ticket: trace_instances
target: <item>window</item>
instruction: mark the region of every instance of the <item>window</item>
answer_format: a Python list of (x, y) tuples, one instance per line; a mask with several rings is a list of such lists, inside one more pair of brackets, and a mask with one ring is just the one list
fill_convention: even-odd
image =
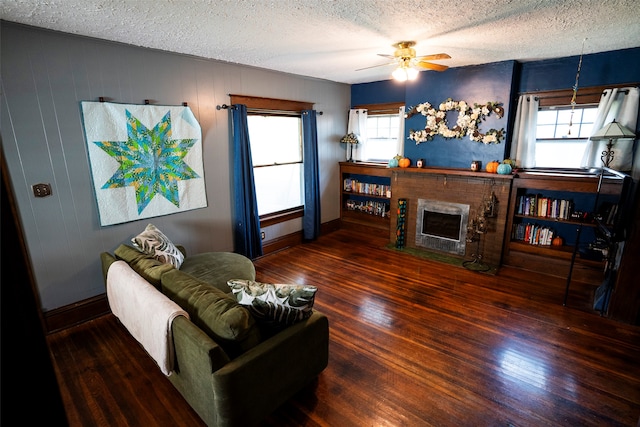
[(403, 141), (399, 139), (404, 132), (404, 118), (399, 111), (405, 104), (400, 102), (376, 104), (366, 104), (354, 106), (353, 109), (363, 109), (367, 110), (366, 126), (366, 142), (357, 150), (361, 150), (359, 160), (374, 162), (388, 162), (388, 160), (401, 153)]
[(399, 134), (400, 116), (398, 113), (395, 114), (367, 115), (367, 146), (366, 153), (367, 161), (387, 161), (397, 154), (398, 138)]
[(299, 116), (287, 116), (248, 114), (247, 118), (250, 140), (259, 215), (262, 216), (302, 206), (304, 198), (303, 163), (301, 119)]
[(231, 104), (244, 104), (247, 108), (247, 117), (257, 201), (261, 227), (267, 226), (304, 216), (304, 185), (302, 133), (302, 110), (313, 110), (313, 103), (238, 95), (230, 95)]
[(572, 110), (570, 106), (557, 107), (553, 106), (541, 107), (537, 115), (536, 142), (536, 166), (545, 167), (579, 168), (586, 148), (588, 139), (592, 132), (593, 125), (596, 115), (597, 105), (583, 105), (574, 108), (572, 118)]

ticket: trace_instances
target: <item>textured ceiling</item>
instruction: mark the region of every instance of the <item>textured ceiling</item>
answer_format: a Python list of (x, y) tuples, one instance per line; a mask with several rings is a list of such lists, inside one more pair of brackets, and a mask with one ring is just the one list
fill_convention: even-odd
[(583, 45), (585, 54), (640, 46), (640, 7), (637, 0), (491, 0), (456, 2), (449, 0), (253, 0), (1, 0), (1, 19), (49, 29), (141, 46), (351, 84), (390, 79), (391, 65), (355, 71), (360, 68), (389, 63), (377, 53), (393, 54), (393, 43), (405, 40), (415, 40), (417, 55), (447, 52), (453, 58), (435, 62), (453, 67), (481, 64), (507, 60), (529, 61), (579, 55)]

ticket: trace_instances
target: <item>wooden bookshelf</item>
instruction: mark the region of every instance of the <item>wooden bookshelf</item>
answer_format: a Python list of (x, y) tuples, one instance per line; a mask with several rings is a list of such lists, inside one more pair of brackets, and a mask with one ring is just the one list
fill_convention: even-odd
[[(566, 172), (560, 173), (529, 172), (525, 171), (517, 173), (513, 180), (508, 213), (506, 230), (507, 234), (503, 249), (503, 264), (514, 266), (529, 270), (542, 271), (561, 277), (567, 277), (570, 273), (575, 280), (596, 285), (602, 283), (606, 266), (606, 256), (599, 260), (596, 253), (580, 254), (594, 241), (595, 231), (601, 226), (594, 218), (599, 208), (596, 203), (600, 204), (606, 201), (616, 200), (622, 190), (622, 180), (614, 176), (604, 176), (599, 187), (598, 174), (585, 172), (575, 173)], [(579, 218), (558, 218), (545, 215), (530, 214), (526, 215), (519, 211), (521, 197), (531, 194), (539, 195), (543, 198), (551, 199), (558, 197), (569, 199), (579, 199), (571, 210), (582, 212), (586, 215)], [(534, 244), (519, 239), (514, 235), (517, 224), (534, 224), (550, 228), (564, 240), (565, 244), (561, 246)], [(577, 250), (573, 265), (570, 264), (575, 250)]]
[(341, 223), (345, 226), (354, 225), (362, 225), (382, 230), (388, 232), (390, 227), (391, 171), (384, 164), (355, 162), (340, 162)]

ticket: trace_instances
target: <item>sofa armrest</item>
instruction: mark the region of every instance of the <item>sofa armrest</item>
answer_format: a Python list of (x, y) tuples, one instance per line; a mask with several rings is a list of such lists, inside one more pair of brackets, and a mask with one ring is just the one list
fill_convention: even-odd
[(213, 385), (217, 412), (216, 425), (224, 426), (239, 425), (254, 425), (285, 402), (326, 368), (328, 361), (329, 329), (327, 316), (315, 310), (311, 317), (287, 328), (231, 361), (213, 374)]
[(175, 351), (175, 371), (170, 374), (168, 378), (201, 417), (205, 418), (208, 411), (212, 410), (211, 400), (212, 396), (211, 376), (213, 371), (218, 370), (229, 362), (229, 358), (220, 346), (188, 319), (183, 316), (177, 316), (172, 323), (172, 332)]
[(117, 259), (111, 254), (107, 252), (102, 252), (100, 255), (103, 278), (103, 279), (106, 286), (107, 280), (107, 275), (109, 268)]

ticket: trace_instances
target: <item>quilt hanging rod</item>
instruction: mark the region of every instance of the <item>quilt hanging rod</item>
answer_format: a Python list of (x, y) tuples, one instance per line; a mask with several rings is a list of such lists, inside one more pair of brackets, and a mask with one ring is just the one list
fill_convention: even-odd
[[(110, 98), (106, 98), (102, 96), (98, 97), (99, 102), (103, 103), (104, 102), (108, 99), (110, 100)], [(145, 105), (150, 105), (152, 101), (148, 99), (145, 99), (144, 102)], [(188, 105), (188, 103), (186, 102), (182, 102), (181, 106), (187, 107)]]

